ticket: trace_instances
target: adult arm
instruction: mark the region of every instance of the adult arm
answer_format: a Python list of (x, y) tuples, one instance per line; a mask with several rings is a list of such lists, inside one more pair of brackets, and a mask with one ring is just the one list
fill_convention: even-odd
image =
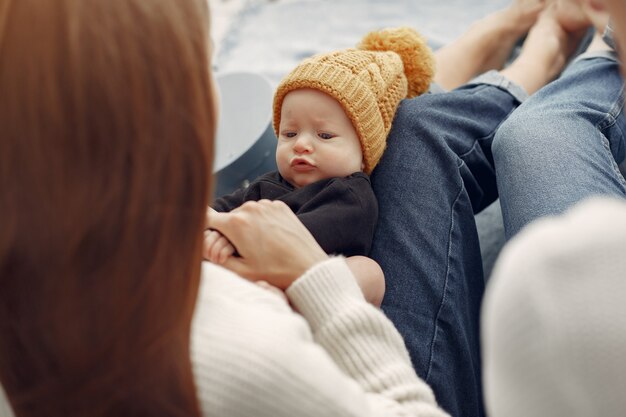
[[(287, 206), (280, 202), (261, 201), (257, 203), (247, 203), (231, 213), (222, 213), (211, 216), (211, 226), (222, 232), (240, 248), (241, 258), (231, 259), (224, 266), (252, 279), (262, 278), (284, 289), (292, 304), (306, 320), (311, 333), (301, 332), (299, 340), (285, 341), (276, 353), (281, 359), (270, 368), (281, 367), (280, 363), (293, 364), (290, 373), (282, 378), (272, 378), (266, 391), (268, 397), (267, 406), (280, 415), (287, 415), (270, 406), (272, 401), (288, 402), (278, 409), (301, 403), (298, 416), (445, 416), (444, 412), (438, 408), (431, 390), (414, 372), (401, 336), (383, 313), (366, 302), (343, 258), (329, 258)], [(284, 334), (277, 327), (274, 338), (280, 340)], [(323, 400), (310, 403), (313, 397)], [(259, 408), (256, 415), (265, 415)], [(274, 230), (270, 235), (264, 232), (269, 229)]]
[(383, 416), (446, 416), (445, 412), (438, 408), (432, 391), (428, 385), (415, 374), (402, 338), (393, 325), (380, 310), (365, 302), (360, 290), (343, 260), (335, 258), (315, 267), (293, 283), (286, 292), (292, 304), (309, 323), (314, 339), (329, 355), (342, 372), (358, 384), (362, 392), (352, 400), (368, 405), (360, 415)]

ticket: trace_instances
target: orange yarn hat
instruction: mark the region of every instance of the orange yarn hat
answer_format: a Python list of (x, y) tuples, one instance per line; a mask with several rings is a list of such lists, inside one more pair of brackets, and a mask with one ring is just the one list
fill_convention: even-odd
[(419, 95), (427, 91), (434, 74), (434, 57), (425, 40), (414, 29), (403, 27), (368, 33), (356, 48), (317, 55), (305, 60), (281, 81), (274, 96), (273, 113), (273, 127), (278, 137), (282, 104), (286, 95), (293, 90), (307, 88), (319, 90), (329, 95), (338, 101), (351, 121), (360, 139), (364, 162), (364, 172), (370, 174), (382, 156), (396, 110), (401, 100)]

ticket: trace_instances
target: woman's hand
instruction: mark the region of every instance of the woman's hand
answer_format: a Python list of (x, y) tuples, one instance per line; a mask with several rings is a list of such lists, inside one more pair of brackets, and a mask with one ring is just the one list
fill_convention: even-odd
[(265, 280), (270, 284), (284, 290), (297, 278), (313, 265), (328, 258), (326, 254), (305, 227), (287, 205), (279, 201), (261, 200), (257, 202), (247, 202), (238, 208), (228, 213), (207, 212), (207, 226), (218, 231), (228, 239), (237, 250), (241, 257), (230, 257), (224, 262), (223, 266), (244, 277), (254, 281)]

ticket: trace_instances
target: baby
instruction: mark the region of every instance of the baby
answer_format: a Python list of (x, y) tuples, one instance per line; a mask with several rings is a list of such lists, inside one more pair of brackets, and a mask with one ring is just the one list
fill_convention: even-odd
[[(327, 253), (344, 255), (367, 300), (379, 306), (384, 294), (384, 276), (377, 263), (368, 257), (378, 216), (377, 202), (368, 177), (382, 156), (396, 109), (402, 99), (427, 92), (434, 72), (434, 61), (430, 50), (423, 39), (411, 28), (398, 28), (369, 33), (357, 48), (317, 55), (305, 60), (282, 80), (275, 93), (273, 126), (278, 140), (276, 155), (278, 171), (262, 175), (249, 185), (215, 201), (212, 209), (222, 212), (233, 210), (247, 201), (257, 201), (261, 199), (282, 200), (293, 210)], [(236, 250), (218, 231), (207, 230), (205, 234), (205, 258), (216, 263), (224, 263)]]

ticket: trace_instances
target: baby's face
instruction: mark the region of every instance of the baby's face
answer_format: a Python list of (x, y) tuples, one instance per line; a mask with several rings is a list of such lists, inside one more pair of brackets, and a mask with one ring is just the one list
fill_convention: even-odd
[(363, 158), (359, 139), (354, 127), (341, 106), (335, 99), (317, 90), (309, 89), (299, 89), (286, 94), (282, 105), (276, 159), (278, 170), (285, 180), (298, 188), (302, 187), (322, 179), (346, 176), (363, 169)]

